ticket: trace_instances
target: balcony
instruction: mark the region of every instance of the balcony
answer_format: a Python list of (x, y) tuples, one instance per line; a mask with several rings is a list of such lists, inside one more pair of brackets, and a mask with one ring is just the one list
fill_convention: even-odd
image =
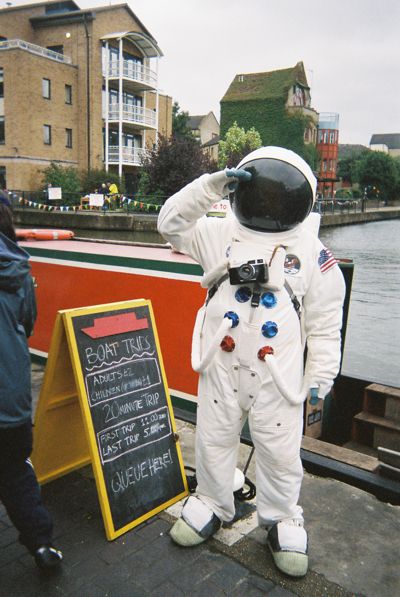
[[(122, 164), (126, 165), (137, 166), (142, 166), (143, 160), (148, 154), (148, 150), (141, 148), (137, 148), (133, 147), (123, 146), (122, 149)], [(109, 146), (108, 151), (108, 164), (119, 164), (119, 146)]]
[[(122, 113), (122, 122), (129, 124), (136, 128), (142, 129), (157, 129), (157, 115), (155, 111), (151, 109), (138, 106), (134, 106), (129, 104), (123, 104)], [(119, 103), (109, 105), (108, 118), (109, 122), (118, 123), (120, 119)]]
[(329, 130), (339, 130), (339, 113), (319, 113), (319, 121), (318, 125), (320, 130), (322, 129)]
[[(149, 68), (140, 64), (136, 64), (131, 61), (123, 60), (122, 71), (122, 76), (124, 80), (129, 81), (134, 89), (139, 90), (157, 90), (157, 74)], [(120, 60), (113, 60), (104, 65), (103, 66), (103, 76), (107, 77), (110, 79), (119, 79), (120, 64)]]
[(12, 40), (0, 41), (0, 50), (21, 49), (33, 54), (59, 62), (64, 63), (71, 64), (72, 62), (70, 57), (58, 53), (48, 49), (25, 41), (20, 39), (16, 39)]

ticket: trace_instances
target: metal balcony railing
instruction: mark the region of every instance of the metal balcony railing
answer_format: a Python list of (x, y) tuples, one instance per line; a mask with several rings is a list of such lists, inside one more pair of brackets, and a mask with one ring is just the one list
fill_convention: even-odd
[[(123, 64), (122, 73), (124, 78), (143, 84), (147, 87), (157, 89), (157, 73), (144, 65), (136, 64), (131, 61), (123, 60)], [(104, 65), (103, 66), (103, 76), (107, 76), (110, 78), (115, 78), (119, 77), (119, 66), (120, 64), (118, 60), (113, 60)]]
[(319, 116), (319, 129), (327, 129), (338, 130), (339, 128), (339, 114), (337, 113), (320, 113)]
[[(123, 146), (122, 149), (122, 163), (125, 164), (137, 166), (141, 166), (145, 157), (148, 153), (148, 150), (142, 148), (138, 148)], [(108, 151), (108, 159), (109, 163), (119, 163), (119, 146), (109, 146)]]
[[(138, 106), (133, 106), (129, 104), (123, 104), (122, 113), (122, 121), (130, 122), (130, 123), (145, 127), (156, 128), (156, 112), (151, 109)], [(109, 121), (120, 121), (119, 103), (109, 105), (109, 113), (108, 115)]]
[(64, 55), (40, 46), (25, 41), (20, 39), (14, 39), (12, 40), (6, 40), (0, 42), (0, 50), (7, 50), (16, 48), (24, 50), (29, 52), (55, 61), (60, 62), (71, 64), (72, 61), (70, 57)]

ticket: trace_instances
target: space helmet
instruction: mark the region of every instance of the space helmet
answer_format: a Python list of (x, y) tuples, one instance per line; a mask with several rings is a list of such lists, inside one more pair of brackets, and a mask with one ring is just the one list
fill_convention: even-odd
[(233, 212), (240, 223), (250, 229), (265, 232), (277, 232), (290, 230), (299, 224), (307, 217), (311, 210), (315, 199), (316, 187), (316, 178), (307, 163), (298, 155), (292, 151), (280, 147), (266, 146), (249, 153), (236, 167), (250, 172), (252, 176), (251, 181), (240, 181), (231, 199)]

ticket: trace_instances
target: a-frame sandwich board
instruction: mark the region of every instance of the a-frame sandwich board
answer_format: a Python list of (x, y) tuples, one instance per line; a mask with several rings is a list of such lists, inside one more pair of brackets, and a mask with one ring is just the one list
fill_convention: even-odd
[(64, 475), (86, 464), (92, 463), (107, 537), (113, 539), (186, 496), (188, 492), (182, 457), (177, 435), (151, 302), (142, 299), (62, 311), (57, 315), (35, 420), (34, 449), (32, 458), (39, 481), (43, 483)]

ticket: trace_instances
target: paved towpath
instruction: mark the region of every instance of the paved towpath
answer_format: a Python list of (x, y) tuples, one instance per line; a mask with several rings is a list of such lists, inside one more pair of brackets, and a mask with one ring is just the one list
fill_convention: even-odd
[[(106, 540), (94, 479), (89, 466), (43, 486), (42, 490), (44, 502), (52, 512), (55, 522), (55, 538), (65, 557), (61, 573), (51, 577), (45, 576), (36, 569), (31, 558), (17, 540), (17, 535), (0, 504), (0, 597), (38, 597), (47, 596), (90, 597), (203, 596), (212, 597), (227, 596), (314, 597), (393, 597), (400, 594), (399, 558), (400, 548), (400, 508), (377, 501), (373, 496), (337, 481), (305, 475), (301, 498), (310, 538), (310, 571), (304, 579), (290, 579), (277, 571), (265, 546), (265, 532), (256, 527), (255, 503), (247, 502), (245, 517), (231, 527), (219, 531), (216, 537), (205, 544), (187, 550), (172, 544), (168, 531), (181, 506), (176, 505), (112, 542)], [(185, 464), (193, 466), (193, 448), (194, 430), (192, 426), (177, 422)], [(33, 384), (35, 397), (41, 384), (43, 373), (41, 366), (33, 365)], [(241, 465), (247, 461), (248, 449), (244, 445), (240, 455)], [(254, 480), (254, 462), (248, 470), (248, 477)]]

